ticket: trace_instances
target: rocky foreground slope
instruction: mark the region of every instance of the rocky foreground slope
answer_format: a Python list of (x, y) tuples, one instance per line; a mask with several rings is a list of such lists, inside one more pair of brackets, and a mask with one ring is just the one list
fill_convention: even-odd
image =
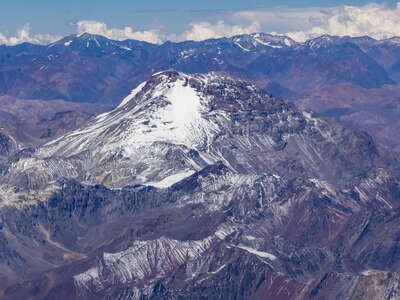
[(165, 71), (154, 75), (138, 87), (113, 111), (97, 116), (84, 127), (66, 134), (33, 151), (19, 151), (5, 165), (0, 184), (0, 296), (5, 299), (394, 299), (400, 299), (399, 228), (399, 164), (396, 158), (381, 148), (365, 133), (349, 131), (317, 118), (311, 113), (300, 111), (294, 105), (272, 97), (247, 82), (215, 74), (189, 75), (172, 71)]

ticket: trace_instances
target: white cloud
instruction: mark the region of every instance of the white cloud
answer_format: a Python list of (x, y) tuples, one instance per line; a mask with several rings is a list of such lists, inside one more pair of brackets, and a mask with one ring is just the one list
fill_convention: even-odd
[(232, 18), (238, 21), (253, 22), (257, 22), (262, 25), (263, 29), (270, 32), (275, 31), (283, 32), (295, 29), (302, 30), (309, 29), (314, 23), (318, 19), (324, 16), (326, 13), (325, 9), (316, 7), (306, 8), (295, 8), (279, 7), (277, 8), (270, 8), (266, 10), (261, 9), (256, 11), (249, 10), (245, 11), (240, 11), (232, 13)]
[[(82, 20), (71, 24), (75, 26), (75, 31), (77, 34), (88, 33), (101, 35), (111, 39), (117, 40), (134, 39), (159, 44), (167, 40), (179, 41), (190, 40), (198, 41), (213, 38), (217, 38), (249, 33), (260, 31), (260, 26), (258, 22), (254, 22), (248, 25), (228, 25), (223, 21), (219, 21), (214, 24), (206, 22), (198, 22), (190, 24), (191, 29), (179, 34), (162, 34), (157, 30), (135, 31), (132, 27), (126, 26), (122, 28), (112, 28), (102, 22), (91, 20)], [(16, 36), (8, 37), (0, 33), (0, 44), (14, 45), (24, 42), (29, 42), (39, 44), (47, 44), (61, 38), (48, 34), (31, 34), (29, 25), (26, 25), (17, 32)]]
[(206, 22), (190, 23), (191, 29), (185, 32), (176, 38), (179, 40), (192, 40), (197, 41), (214, 38), (228, 37), (241, 34), (247, 34), (257, 32), (261, 29), (259, 22), (254, 22), (249, 25), (245, 26), (237, 25), (229, 25), (222, 21), (218, 21), (217, 23), (213, 24)]
[(180, 34), (161, 34), (158, 30), (134, 31), (132, 27), (114, 28), (110, 28), (104, 23), (96, 21), (83, 20), (75, 23), (77, 33), (80, 34), (85, 32), (102, 35), (115, 40), (133, 39), (145, 41), (158, 44), (168, 40), (176, 41), (193, 40), (197, 41), (201, 40), (231, 36), (239, 34), (253, 33), (261, 28), (258, 22), (254, 22), (251, 24), (246, 26), (236, 25), (228, 25), (222, 20), (213, 24), (206, 22), (195, 22), (190, 24), (190, 29)]
[(80, 34), (85, 32), (93, 34), (99, 34), (111, 39), (117, 40), (134, 39), (148, 42), (153, 43), (161, 43), (163, 40), (161, 36), (157, 30), (135, 31), (132, 27), (126, 26), (122, 28), (110, 28), (104, 23), (96, 21), (90, 20), (83, 20), (75, 23), (77, 33)]
[(30, 28), (29, 24), (27, 24), (19, 30), (17, 32), (16, 36), (7, 37), (7, 36), (1, 33), (0, 34), (0, 44), (13, 45), (19, 44), (24, 42), (28, 42), (36, 44), (47, 44), (52, 42), (60, 38), (60, 37), (48, 34), (33, 34), (33, 36), (30, 32)]
[(373, 3), (363, 6), (351, 6), (347, 5), (338, 7), (324, 8), (286, 8), (256, 11), (244, 11), (235, 13), (233, 16), (239, 20), (256, 20), (262, 24), (265, 31), (270, 31), (267, 27), (274, 27), (274, 31), (287, 35), (298, 41), (302, 41), (325, 34), (344, 36), (360, 36), (367, 35), (378, 39), (382, 39), (400, 35), (400, 1), (396, 6), (392, 8), (382, 4)]

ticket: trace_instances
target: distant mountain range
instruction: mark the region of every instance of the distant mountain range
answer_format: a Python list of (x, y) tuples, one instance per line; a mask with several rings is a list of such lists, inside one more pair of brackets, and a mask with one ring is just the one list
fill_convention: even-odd
[(171, 69), (193, 73), (220, 71), (248, 79), (280, 96), (297, 95), (328, 84), (350, 83), (363, 87), (370, 88), (395, 83), (399, 76), (400, 54), (400, 45), (397, 38), (380, 41), (367, 37), (359, 38), (324, 36), (301, 43), (297, 43), (288, 37), (258, 33), (196, 42), (189, 41), (178, 43), (167, 42), (161, 45), (156, 45), (133, 40), (119, 41), (110, 40), (104, 37), (85, 33), (66, 37), (59, 41), (46, 46), (34, 45), (26, 43), (15, 46), (0, 46), (0, 93), (23, 98), (52, 99), (63, 99), (71, 101), (114, 103), (127, 94), (131, 86), (138, 84), (157, 71)]
[[(384, 40), (376, 40), (369, 37), (341, 37), (325, 35), (299, 44), (288, 37), (258, 33), (197, 42), (189, 41), (178, 43), (169, 42), (159, 45), (133, 40), (115, 41), (99, 35), (86, 34), (72, 35), (45, 46), (26, 43), (14, 46), (0, 46), (0, 94), (17, 99), (59, 100), (64, 102), (87, 103), (96, 104), (90, 112), (96, 112), (115, 106), (130, 90), (156, 72), (172, 69), (189, 73), (223, 72), (235, 77), (248, 80), (275, 96), (296, 101), (301, 108), (314, 110), (348, 127), (367, 130), (379, 141), (396, 150), (400, 145), (398, 114), (400, 110), (398, 95), (400, 76), (400, 38), (396, 37)], [(48, 102), (54, 113), (59, 112), (58, 106)], [(80, 112), (79, 107), (75, 105), (71, 110)]]

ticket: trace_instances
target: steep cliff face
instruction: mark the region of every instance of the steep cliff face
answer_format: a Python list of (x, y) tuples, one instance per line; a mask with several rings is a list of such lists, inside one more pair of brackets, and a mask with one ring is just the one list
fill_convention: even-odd
[(396, 159), (376, 145), (367, 134), (346, 130), (300, 110), (282, 100), (271, 97), (247, 82), (216, 74), (190, 75), (173, 71), (156, 74), (139, 86), (113, 111), (100, 115), (81, 128), (66, 134), (33, 151), (19, 152), (5, 169), (0, 186), (0, 252), (1, 296), (6, 299), (162, 299), (325, 299), (379, 298), (397, 299), (399, 282), (398, 217), (400, 204), (399, 165)]

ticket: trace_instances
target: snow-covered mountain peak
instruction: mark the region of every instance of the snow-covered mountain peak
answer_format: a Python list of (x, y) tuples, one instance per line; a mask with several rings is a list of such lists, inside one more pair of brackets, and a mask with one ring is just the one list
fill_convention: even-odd
[[(165, 71), (152, 76), (149, 81), (143, 83), (133, 90), (131, 94), (123, 100), (117, 108), (110, 112), (99, 115), (84, 129), (73, 132), (47, 145), (46, 149), (52, 149), (45, 155), (58, 153), (60, 141), (70, 140), (77, 140), (72, 148), (62, 143), (63, 155), (71, 156), (90, 148), (100, 141), (103, 145), (102, 150), (113, 150), (120, 149), (124, 155), (129, 155), (134, 151), (143, 146), (157, 142), (164, 142), (194, 148), (208, 139), (214, 130), (213, 124), (203, 117), (208, 111), (209, 97), (195, 89), (195, 85), (205, 84), (212, 76), (192, 76), (172, 71)], [(83, 140), (78, 139), (82, 136)]]
[[(185, 119), (185, 123), (190, 122), (210, 111), (211, 102), (215, 102), (216, 98), (221, 97), (225, 97), (230, 93), (244, 86), (248, 90), (255, 94), (261, 91), (253, 85), (238, 79), (234, 79), (223, 74), (212, 72), (204, 74), (187, 74), (171, 70), (154, 73), (149, 80), (138, 85), (118, 106), (115, 110), (98, 116), (97, 119), (101, 119), (108, 115), (119, 114), (121, 110), (126, 111), (130, 110), (135, 112), (143, 106), (146, 106), (146, 111), (151, 106), (159, 112), (164, 111), (165, 122), (175, 121), (181, 124)], [(220, 92), (218, 93), (212, 92), (216, 87)]]
[(249, 35), (256, 41), (261, 44), (265, 44), (269, 45), (273, 44), (281, 46), (285, 46), (289, 47), (295, 45), (297, 42), (290, 38), (291, 37), (280, 35), (275, 35), (264, 33), (254, 33)]
[(324, 35), (320, 36), (319, 37), (308, 40), (304, 43), (305, 46), (310, 48), (312, 49), (324, 47), (335, 43), (342, 38), (336, 36), (332, 36), (327, 34)]
[(79, 50), (88, 49), (100, 51), (106, 51), (110, 48), (114, 49), (119, 46), (117, 42), (100, 35), (92, 34), (85, 32), (83, 33), (70, 35), (48, 45), (49, 48), (58, 47), (64, 48), (65, 47), (69, 48), (73, 50)]
[[(144, 184), (167, 187), (177, 180), (188, 176), (208, 165), (221, 160), (221, 155), (214, 148), (214, 141), (222, 135), (232, 135), (231, 130), (243, 130), (247, 128), (238, 123), (246, 122), (248, 112), (254, 109), (267, 108), (271, 98), (251, 84), (216, 73), (190, 75), (171, 70), (155, 73), (149, 80), (141, 84), (112, 111), (99, 115), (82, 128), (71, 132), (41, 147), (35, 154), (38, 159), (40, 171), (47, 168), (45, 161), (50, 159), (58, 164), (57, 157), (62, 157), (76, 165), (75, 160), (79, 161), (79, 169), (72, 168), (69, 173), (72, 177), (83, 176), (88, 183), (102, 183), (111, 181), (110, 185), (117, 186), (132, 184)], [(50, 178), (63, 171), (58, 169), (57, 165), (53, 165), (46, 176)], [(16, 169), (26, 173), (26, 166), (21, 163)]]
[[(338, 180), (337, 174), (349, 172), (339, 160), (337, 170), (326, 164), (324, 157), (327, 149), (344, 143), (336, 127), (331, 127), (324, 121), (302, 113), (291, 104), (270, 96), (250, 83), (215, 73), (201, 74), (185, 74), (170, 70), (154, 74), (149, 80), (141, 84), (116, 108), (93, 119), (84, 127), (64, 135), (40, 148), (30, 157), (16, 162), (9, 173), (10, 181), (26, 183), (20, 179), (32, 175), (35, 179), (30, 186), (44, 186), (61, 178), (73, 178), (89, 184), (102, 184), (115, 188), (138, 184), (163, 188), (169, 188), (186, 179), (196, 186), (202, 169), (220, 162), (235, 174), (249, 175), (267, 172), (281, 176), (289, 176), (293, 167), (311, 178), (320, 178), (328, 182)], [(376, 150), (367, 146), (365, 152), (373, 156)], [(297, 160), (288, 165), (286, 161), (294, 156)], [(353, 139), (350, 133), (344, 139)], [(364, 142), (362, 137), (353, 137)], [(343, 157), (354, 154), (343, 153)]]
[(136, 88), (112, 111), (99, 115), (85, 127), (63, 136), (43, 146), (37, 153), (42, 158), (55, 156), (72, 157), (85, 152), (121, 155), (125, 157), (133, 157), (146, 147), (162, 143), (182, 147), (189, 149), (203, 150), (208, 148), (216, 134), (224, 130), (226, 122), (230, 122), (231, 114), (241, 110), (250, 110), (253, 104), (270, 99), (267, 95), (249, 83), (216, 73), (198, 74), (190, 75), (171, 70), (155, 73), (148, 81), (142, 83)]

